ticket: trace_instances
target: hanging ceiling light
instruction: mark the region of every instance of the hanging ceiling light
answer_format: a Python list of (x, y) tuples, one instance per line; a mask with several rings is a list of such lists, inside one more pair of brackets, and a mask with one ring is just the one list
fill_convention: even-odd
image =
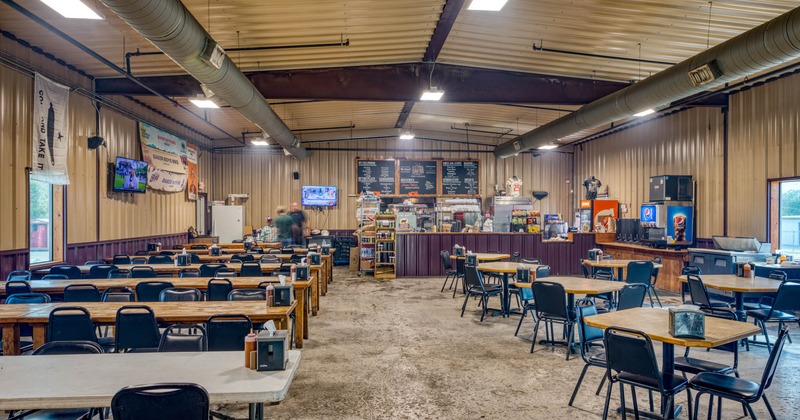
[(415, 134), (409, 131), (407, 131), (402, 133), (401, 133), (399, 137), (400, 140), (411, 140), (415, 138)]
[(429, 89), (424, 91), (420, 99), (423, 101), (439, 101), (443, 96), (445, 92), (441, 90), (434, 86)]
[(250, 143), (255, 146), (265, 146), (269, 145), (269, 142), (265, 140), (251, 140)]
[(485, 11), (500, 11), (503, 7), (506, 4), (507, 0), (473, 0), (468, 7), (468, 10)]
[(45, 4), (66, 18), (81, 19), (103, 20), (103, 17), (80, 0), (40, 0)]
[(208, 98), (201, 94), (200, 94), (195, 97), (189, 99), (189, 103), (190, 102), (199, 108), (208, 109), (215, 109), (220, 108), (212, 99)]

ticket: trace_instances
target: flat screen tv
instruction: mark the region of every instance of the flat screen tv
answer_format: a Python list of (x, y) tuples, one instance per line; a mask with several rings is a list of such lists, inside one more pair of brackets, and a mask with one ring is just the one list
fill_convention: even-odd
[(148, 171), (148, 164), (145, 162), (117, 156), (114, 169), (113, 191), (118, 192), (144, 193), (147, 185)]
[(323, 207), (332, 207), (337, 206), (337, 186), (302, 186), (302, 206)]

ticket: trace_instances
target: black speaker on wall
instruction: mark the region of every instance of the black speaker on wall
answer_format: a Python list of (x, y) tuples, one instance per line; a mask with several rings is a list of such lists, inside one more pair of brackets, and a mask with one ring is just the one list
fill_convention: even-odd
[(294, 180), (298, 180), (300, 179), (300, 175), (299, 172), (293, 172), (293, 178)]
[(93, 136), (88, 138), (88, 148), (92, 150), (97, 148), (105, 144), (103, 137), (97, 136)]

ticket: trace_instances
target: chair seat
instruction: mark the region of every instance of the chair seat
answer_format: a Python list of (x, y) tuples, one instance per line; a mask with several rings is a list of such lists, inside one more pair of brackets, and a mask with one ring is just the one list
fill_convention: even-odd
[(600, 352), (598, 352), (591, 355), (588, 359), (590, 364), (597, 366), (605, 367), (606, 365), (606, 355), (604, 351)]
[(457, 271), (452, 269), (451, 270), (447, 270), (445, 273), (446, 276), (457, 275)]
[[(502, 293), (502, 287), (498, 286), (486, 285), (484, 288), (485, 294), (489, 295), (493, 295)], [(483, 294), (483, 293), (480, 288), (474, 287), (468, 288), (468, 292), (474, 294)]]
[(760, 385), (755, 382), (717, 373), (700, 373), (692, 378), (690, 382), (693, 388), (709, 390), (717, 393), (730, 395), (747, 400), (756, 398)]
[(733, 370), (732, 366), (727, 365), (706, 360), (689, 357), (675, 357), (675, 370), (676, 370), (692, 374), (697, 374), (705, 372), (711, 372), (725, 374), (732, 372)]
[(777, 311), (773, 311), (770, 318), (766, 318), (770, 315), (770, 309), (757, 309), (755, 310), (750, 310), (746, 311), (747, 315), (762, 321), (769, 321), (767, 320), (780, 321), (793, 322), (798, 321), (798, 317), (793, 314), (785, 312)]
[[(642, 386), (653, 389), (658, 389), (658, 384), (650, 378), (643, 376), (624, 372), (620, 372), (617, 377), (620, 381), (624, 383)], [(665, 390), (672, 393), (676, 393), (684, 389), (688, 383), (687, 379), (677, 375), (672, 374), (662, 373), (662, 380)]]
[(731, 306), (730, 303), (718, 300), (712, 299), (710, 299), (710, 303), (712, 308), (728, 308)]
[(768, 310), (770, 306), (763, 304), (762, 304), (755, 302), (745, 302), (742, 307), (746, 310)]

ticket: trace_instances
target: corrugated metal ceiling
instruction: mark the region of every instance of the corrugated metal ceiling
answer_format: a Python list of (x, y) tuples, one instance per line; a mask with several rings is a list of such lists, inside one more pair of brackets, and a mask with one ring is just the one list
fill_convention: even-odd
[[(667, 66), (532, 50), (533, 43), (545, 48), (636, 59), (678, 62), (798, 6), (797, 1), (779, 0), (753, 1), (721, 1), (711, 4), (709, 31), (709, 1), (590, 0), (566, 2), (555, 0), (509, 0), (502, 12), (475, 12), (463, 7), (436, 62), (476, 67), (623, 81), (638, 80)], [(244, 71), (313, 68), (421, 62), (446, 1), (442, 0), (411, 0), (402, 2), (294, 0), (183, 0), (187, 7), (224, 48), (351, 42), (349, 46), (279, 49), (228, 54)], [(564, 114), (557, 111), (497, 105), (432, 103), (416, 103), (405, 127), (452, 133), (451, 126), (467, 123), (498, 131), (510, 128), (513, 134), (523, 133)], [(297, 130), (353, 125), (356, 130), (393, 128), (404, 103), (400, 102), (311, 101), (274, 106), (290, 128)], [(126, 51), (155, 51), (154, 47), (98, 2), (91, 2), (106, 18), (102, 21), (77, 21), (62, 18), (37, 0), (19, 0), (20, 4), (122, 67)], [(118, 77), (114, 72), (4, 5), (0, 7), (0, 27), (97, 77)], [(160, 98), (140, 97), (136, 98), (218, 140), (227, 136)], [(224, 108), (207, 112), (207, 119), (234, 136), (258, 129), (231, 109)], [(181, 69), (165, 56), (133, 57), (132, 71), (135, 75), (182, 74)], [(581, 138), (590, 132), (573, 135), (569, 140)], [(185, 104), (187, 98), (175, 98)]]

